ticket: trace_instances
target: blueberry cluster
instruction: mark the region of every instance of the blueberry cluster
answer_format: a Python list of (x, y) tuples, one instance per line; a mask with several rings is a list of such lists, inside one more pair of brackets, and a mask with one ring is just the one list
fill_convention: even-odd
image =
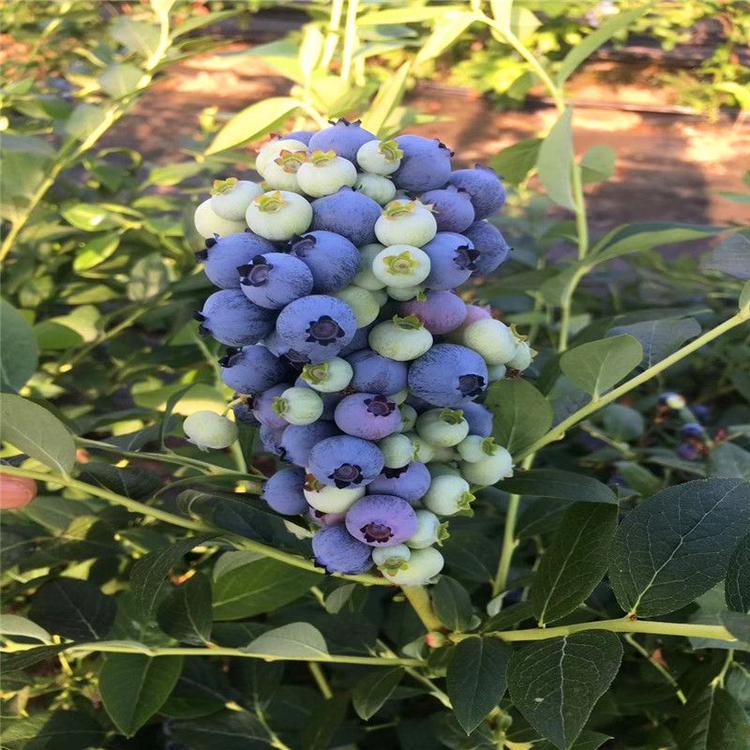
[[(436, 548), (447, 533), (440, 518), (469, 510), (475, 488), (493, 484), (512, 473), (511, 455), (493, 441), (491, 412), (477, 402), (491, 382), (528, 367), (534, 354), (525, 341), (483, 307), (465, 303), (454, 290), (474, 274), (491, 274), (506, 258), (510, 249), (499, 230), (485, 219), (505, 204), (504, 186), (492, 170), (482, 167), (452, 170), (452, 152), (439, 141), (409, 134), (382, 142), (356, 122), (341, 120), (318, 132), (296, 132), (272, 139), (260, 148), (255, 165), (263, 183), (232, 178), (214, 183), (212, 194), (195, 212), (195, 226), (207, 243), (199, 255), (209, 279), (219, 288), (196, 315), (202, 332), (231, 348), (220, 361), (224, 383), (248, 399), (234, 410), (237, 419), (258, 421), (263, 447), (291, 465), (276, 472), (264, 485), (263, 498), (274, 511), (286, 515), (304, 515), (318, 527), (312, 542), (317, 562), (331, 572), (359, 574), (376, 565), (387, 579), (402, 585), (422, 584), (441, 572), (444, 558)], [(217, 448), (234, 440), (233, 424), (222, 435), (213, 418), (206, 438), (197, 424), (185, 425), (188, 436), (200, 445)]]

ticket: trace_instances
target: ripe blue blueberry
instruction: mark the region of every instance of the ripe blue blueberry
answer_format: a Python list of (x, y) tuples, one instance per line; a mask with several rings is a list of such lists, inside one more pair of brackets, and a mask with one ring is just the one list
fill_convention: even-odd
[(335, 422), (340, 429), (347, 434), (369, 440), (379, 440), (395, 432), (400, 425), (401, 417), (396, 403), (384, 395), (368, 393), (356, 393), (343, 398), (336, 408), (334, 415)]
[(230, 235), (217, 239), (207, 239), (205, 249), (196, 253), (196, 257), (203, 262), (206, 275), (214, 285), (223, 289), (240, 288), (240, 276), (238, 272), (238, 267), (248, 263), (257, 255), (274, 251), (274, 245), (266, 240), (248, 231)]
[(492, 414), (487, 408), (480, 404), (473, 402), (465, 403), (461, 408), (465, 418), (469, 425), (470, 434), (482, 437), (488, 437), (492, 434), (493, 428), (493, 418)]
[(687, 438), (703, 439), (706, 434), (704, 427), (698, 423), (694, 422), (690, 422), (682, 425), (680, 429), (680, 436)]
[(275, 429), (283, 429), (288, 424), (273, 408), (273, 401), (291, 386), (287, 383), (279, 383), (264, 391), (258, 395), (253, 399), (253, 407), (252, 412), (259, 423)]
[(358, 150), (363, 145), (369, 141), (376, 140), (376, 136), (360, 126), (360, 121), (350, 122), (345, 119), (341, 118), (330, 126), (313, 134), (308, 144), (311, 151), (318, 150), (326, 151), (330, 150), (350, 161), (356, 163)]
[(382, 471), (384, 464), (382, 452), (375, 444), (363, 439), (346, 435), (341, 435), (325, 439), (316, 444), (309, 453), (308, 470), (316, 479), (325, 484), (334, 485), (340, 488), (365, 486), (375, 479)]
[(239, 266), (240, 282), (243, 293), (254, 303), (264, 308), (278, 310), (293, 301), (309, 294), (313, 288), (313, 276), (306, 263), (291, 255), (274, 252), (254, 256), (249, 263)]
[(365, 195), (350, 188), (344, 187), (336, 193), (315, 200), (312, 204), (312, 229), (329, 231), (341, 235), (358, 247), (364, 245), (375, 242), (374, 226), (381, 213), (381, 207), (373, 200)]
[(223, 289), (212, 294), (207, 298), (201, 311), (194, 314), (195, 319), (200, 322), (199, 332), (204, 335), (210, 335), (219, 342), (231, 347), (238, 347), (257, 343), (274, 329), (274, 313), (251, 303), (239, 289)]
[(453, 172), (449, 178), (450, 184), (467, 191), (471, 198), (477, 220), (485, 218), (501, 209), (506, 199), (506, 192), (500, 179), (493, 169), (477, 164), (474, 169), (463, 169)]
[(403, 135), (395, 139), (399, 149), (404, 153), (399, 168), (393, 174), (393, 178), (396, 185), (403, 190), (419, 193), (439, 188), (446, 184), (451, 174), (451, 161), (452, 153), (446, 146), (436, 139), (430, 139), (415, 135)]
[(281, 439), (286, 429), (281, 429), (269, 427), (265, 425), (261, 425), (258, 432), (263, 450), (280, 458), (284, 458), (284, 451), (281, 445)]
[(434, 335), (442, 335), (450, 332), (462, 325), (466, 317), (466, 304), (452, 291), (441, 290), (437, 291), (430, 291), (402, 304), (400, 309), (403, 316), (413, 315), (420, 319), (425, 327)]
[(476, 261), (478, 254), (473, 245), (464, 235), (452, 232), (440, 232), (421, 249), (430, 257), (430, 273), (425, 282), (426, 287), (433, 290), (446, 290), (453, 289), (465, 282), (476, 268)]
[(456, 232), (461, 233), (469, 227), (475, 220), (475, 215), (470, 195), (464, 190), (450, 185), (444, 188), (425, 192), (419, 197), (422, 203), (430, 205), (437, 225), (437, 231), (444, 232)]
[(453, 344), (438, 344), (410, 365), (408, 376), (409, 388), (413, 394), (433, 405), (452, 408), (461, 407), (468, 401), (477, 397), (487, 388), (488, 376), (486, 363), (477, 353), (465, 347)]
[(284, 429), (279, 441), (279, 446), (283, 453), (284, 459), (298, 466), (307, 467), (311, 452), (314, 446), (328, 438), (338, 435), (339, 431), (333, 422), (327, 421), (319, 421), (308, 425), (290, 425)]
[(254, 414), (253, 408), (254, 404), (249, 400), (244, 400), (235, 404), (232, 408), (236, 423), (246, 424), (247, 425), (257, 427), (261, 424)]
[(312, 542), (313, 554), (318, 565), (325, 568), (329, 573), (339, 573), (352, 575), (364, 573), (372, 567), (371, 548), (350, 535), (344, 525), (335, 525), (319, 529), (313, 537)]
[(382, 474), (367, 487), (368, 494), (394, 495), (412, 504), (420, 501), (430, 487), (431, 476), (426, 464), (416, 461), (412, 461), (405, 466), (393, 469), (385, 468)]
[(347, 360), (354, 370), (351, 385), (355, 390), (360, 392), (392, 395), (406, 388), (408, 367), (404, 362), (400, 362), (380, 355), (370, 349), (362, 349), (348, 356)]
[(339, 354), (343, 359), (354, 353), (362, 350), (368, 347), (369, 334), (371, 330), (371, 326), (357, 329), (350, 343), (343, 347), (339, 353)]
[(321, 362), (336, 356), (346, 344), (351, 341), (358, 327), (356, 318), (351, 308), (341, 300), (325, 295), (311, 295), (293, 301), (282, 310), (276, 321), (276, 331), (283, 342), (293, 350), (313, 363)]
[(238, 393), (247, 394), (259, 394), (278, 384), (286, 381), (289, 373), (288, 365), (280, 359), (275, 356), (263, 345), (257, 344), (230, 351), (220, 362), (223, 382)]
[(305, 480), (305, 474), (304, 469), (296, 467), (290, 467), (279, 470), (264, 482), (261, 498), (275, 511), (284, 515), (301, 515), (307, 510), (307, 504), (303, 491)]
[(290, 254), (305, 263), (312, 273), (314, 292), (326, 294), (338, 291), (352, 283), (360, 268), (360, 254), (355, 245), (344, 237), (327, 231), (311, 231), (290, 242)]
[(486, 275), (495, 271), (500, 265), (506, 261), (511, 251), (511, 248), (497, 227), (485, 220), (472, 223), (463, 233), (473, 244), (475, 249), (479, 254), (475, 261), (475, 272), (479, 275)]
[(408, 502), (401, 498), (391, 495), (375, 494), (368, 495), (354, 503), (347, 511), (345, 525), (350, 534), (363, 543), (376, 547), (386, 547), (404, 542), (416, 532), (417, 523), (415, 511)]

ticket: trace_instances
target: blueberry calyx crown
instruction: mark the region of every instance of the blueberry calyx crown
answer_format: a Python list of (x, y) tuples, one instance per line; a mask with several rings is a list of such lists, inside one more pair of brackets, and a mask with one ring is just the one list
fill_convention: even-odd
[(282, 167), (283, 171), (289, 174), (296, 174), (299, 168), (305, 161), (307, 155), (305, 151), (296, 151), (282, 150), (279, 156), (273, 161), (278, 165)]
[(236, 177), (231, 177), (223, 180), (214, 180), (211, 191), (211, 195), (214, 196), (225, 194), (232, 192), (237, 185), (239, 181)]
[(289, 411), (289, 405), (288, 400), (280, 396), (273, 398), (272, 406), (272, 410), (276, 415), (282, 416)]
[(439, 416), (440, 420), (448, 424), (453, 425), (460, 424), (464, 419), (463, 411), (459, 409), (444, 408), (441, 411)]
[(389, 219), (396, 218), (414, 213), (420, 202), (416, 200), (405, 201), (400, 199), (389, 202), (383, 210), (382, 215)]
[(465, 374), (458, 377), (458, 389), (461, 395), (468, 397), (474, 397), (479, 395), (483, 392), (485, 384), (485, 379), (483, 376), (476, 374)]
[(460, 510), (469, 510), (471, 505), (477, 497), (472, 493), (466, 490), (461, 496), (457, 504)]
[(316, 245), (316, 238), (311, 235), (303, 235), (290, 240), (288, 245), (290, 253), (298, 257), (302, 258), (306, 257), (307, 253)]
[(236, 363), (235, 356), (241, 352), (241, 348), (233, 347), (228, 347), (225, 355), (221, 357), (218, 361), (221, 367), (228, 368), (232, 366)]
[(394, 479), (399, 477), (408, 470), (409, 465), (407, 465), (400, 467), (393, 468), (385, 467), (382, 472), (385, 477), (389, 479)]
[(317, 319), (310, 321), (306, 332), (308, 335), (305, 342), (316, 343), (325, 346), (335, 343), (338, 338), (342, 338), (345, 334), (344, 330), (330, 315), (324, 315)]
[(336, 160), (337, 156), (336, 152), (332, 150), (327, 151), (317, 150), (308, 156), (308, 161), (316, 167), (322, 167), (327, 165)]
[(262, 213), (274, 213), (280, 210), (285, 204), (285, 202), (280, 190), (278, 190), (267, 192), (255, 198), (254, 204)]
[(383, 544), (388, 542), (393, 537), (393, 533), (391, 527), (385, 524), (374, 522), (370, 522), (359, 529), (368, 543), (374, 543)]
[(397, 408), (396, 402), (391, 401), (385, 396), (380, 394), (369, 398), (364, 399), (364, 403), (367, 407), (367, 411), (377, 417), (386, 417), (393, 413)]
[(390, 140), (381, 142), (378, 149), (379, 151), (387, 161), (395, 162), (403, 158), (404, 154), (403, 150), (401, 150), (395, 140)]
[(201, 311), (194, 311), (192, 315), (195, 320), (199, 322), (204, 322), (208, 319), (207, 318)]
[(394, 325), (398, 328), (404, 330), (418, 330), (424, 327), (422, 322), (416, 315), (402, 316), (395, 315), (392, 320)]
[(316, 364), (305, 364), (302, 371), (301, 377), (307, 382), (311, 384), (319, 384), (326, 381), (328, 379), (329, 369), (328, 361)]
[(488, 455), (492, 456), (496, 454), (499, 447), (496, 443), (494, 437), (491, 436), (484, 439), (481, 444), (481, 450)]
[(265, 285), (269, 280), (270, 271), (274, 268), (273, 264), (269, 263), (264, 255), (257, 255), (252, 258), (250, 263), (238, 267), (237, 269), (241, 277), (240, 283), (245, 286), (252, 286), (257, 287)]
[(410, 274), (416, 269), (419, 264), (410, 251), (406, 250), (397, 255), (387, 256), (382, 260), (392, 274)]
[(362, 473), (361, 466), (348, 463), (344, 463), (335, 469), (327, 478), (333, 480), (336, 487), (342, 489), (352, 485), (358, 485), (363, 481), (364, 477)]
[(359, 119), (352, 121), (347, 120), (347, 119), (342, 117), (336, 120), (329, 120), (330, 125), (339, 125), (359, 127), (362, 121)]
[(453, 260), (457, 267), (462, 270), (468, 270), (473, 271), (477, 269), (476, 262), (480, 256), (480, 252), (477, 250), (466, 245), (463, 245), (456, 248), (456, 254)]
[(202, 249), (204, 250), (199, 250), (194, 253), (196, 260), (201, 261), (206, 261), (208, 258), (208, 253), (207, 249)]
[(311, 474), (307, 472), (305, 479), (304, 490), (311, 491), (318, 492), (326, 486)]
[(448, 522), (444, 522), (439, 525), (437, 536), (437, 543), (440, 547), (450, 536), (448, 525), (449, 526)]

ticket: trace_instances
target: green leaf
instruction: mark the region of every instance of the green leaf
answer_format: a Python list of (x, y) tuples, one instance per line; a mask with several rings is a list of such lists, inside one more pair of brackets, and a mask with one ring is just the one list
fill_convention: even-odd
[(0, 348), (0, 388), (4, 391), (18, 391), (23, 387), (36, 370), (38, 363), (38, 349), (35, 335), (31, 326), (20, 312), (5, 300), (0, 300), (0, 340), (3, 344)]
[(490, 164), (506, 183), (518, 184), (524, 181), (537, 164), (539, 151), (542, 139), (534, 138), (518, 142), (504, 149), (490, 160)]
[(20, 451), (62, 474), (67, 474), (74, 468), (76, 455), (75, 443), (72, 435), (64, 424), (51, 413), (41, 406), (14, 394), (4, 393), (0, 398), (0, 436)]
[(450, 631), (456, 631), (460, 632), (468, 629), (472, 619), (473, 610), (470, 596), (464, 587), (456, 580), (443, 574), (431, 591), (433, 607), (438, 618)]
[(494, 437), (498, 443), (515, 455), (548, 432), (552, 424), (552, 409), (549, 402), (531, 383), (523, 379), (505, 379), (492, 384), (489, 388), (485, 404), (494, 414)]
[(443, 5), (438, 7), (430, 6), (421, 7), (417, 6), (400, 8), (393, 8), (373, 11), (366, 14), (357, 20), (357, 24), (361, 26), (370, 25), (403, 24), (414, 23), (437, 20), (443, 18), (445, 13), (464, 10), (464, 5)]
[[(33, 639), (48, 644), (51, 642), (51, 636), (46, 630), (30, 620), (24, 617), (18, 615), (3, 613), (0, 617), (0, 636), (20, 636), (25, 639)], [(12, 637), (9, 640), (14, 641)]]
[(101, 640), (108, 634), (114, 622), (116, 611), (115, 599), (102, 593), (98, 587), (88, 581), (64, 577), (61, 577), (44, 583), (34, 597), (29, 614), (33, 621), (54, 635), (59, 635), (72, 640)]
[(315, 660), (328, 655), (328, 650), (324, 638), (318, 629), (306, 622), (296, 622), (273, 629), (264, 633), (249, 644), (244, 650), (249, 652), (285, 658)]
[[(750, 643), (750, 614), (733, 611), (720, 611), (720, 617), (721, 623), (725, 626), (727, 630), (745, 646)], [(732, 648), (730, 644), (725, 644), (725, 647)], [(748, 650), (746, 647), (741, 650)]]
[(642, 435), (645, 429), (645, 421), (643, 415), (633, 408), (620, 404), (611, 404), (602, 411), (603, 426), (608, 436), (616, 440), (625, 441), (633, 441)]
[(489, 712), (498, 705), (506, 690), (506, 675), (512, 651), (511, 646), (491, 637), (476, 637), (472, 636), (461, 641), (455, 648), (447, 669), (447, 690), (457, 720), (466, 733), (470, 734), (482, 721)]
[(572, 192), (572, 170), (575, 166), (574, 161), (572, 135), (572, 109), (566, 108), (540, 145), (537, 163), (539, 177), (550, 199), (556, 203), (572, 211), (574, 207)]
[(61, 211), (61, 215), (73, 226), (79, 230), (88, 232), (99, 231), (105, 229), (111, 229), (117, 226), (114, 215), (103, 205), (92, 203), (74, 203), (65, 206)]
[(742, 310), (750, 306), (750, 280), (743, 285), (738, 301), (738, 309)]
[(108, 117), (108, 111), (104, 106), (87, 103), (80, 103), (75, 108), (66, 121), (64, 128), (66, 134), (80, 141), (84, 140), (102, 125)]
[(341, 727), (348, 711), (350, 701), (347, 693), (339, 692), (325, 702), (322, 710), (313, 713), (304, 724), (304, 730), (301, 734), (298, 747), (308, 750), (328, 750), (335, 746), (333, 739)]
[(46, 645), (12, 653), (7, 653), (3, 652), (0, 656), (0, 665), (4, 675), (14, 671), (20, 671), (25, 670), (60, 653), (65, 650), (67, 644), (57, 644), (53, 645)]
[(379, 89), (368, 110), (362, 118), (362, 126), (376, 135), (382, 136), (385, 128), (392, 114), (401, 101), (406, 88), (406, 85), (411, 68), (411, 63), (407, 61), (399, 67), (395, 74), (389, 77)]
[(138, 260), (130, 270), (127, 291), (128, 300), (137, 301), (145, 301), (154, 297), (166, 289), (170, 283), (170, 276), (169, 271), (160, 253), (153, 253)]
[(750, 745), (750, 725), (742, 708), (732, 696), (724, 689), (711, 685), (689, 699), (676, 724), (679, 750), (746, 750)]
[(608, 333), (612, 336), (628, 334), (639, 340), (643, 349), (643, 358), (640, 364), (642, 368), (647, 368), (662, 360), (676, 351), (687, 341), (700, 335), (701, 327), (694, 318), (685, 318), (679, 319), (668, 318), (659, 320), (648, 321), (613, 327)]
[(288, 97), (273, 97), (253, 104), (236, 114), (223, 126), (206, 151), (206, 155), (210, 155), (254, 141), (275, 129), (300, 106), (299, 100)]
[(731, 479), (697, 480), (663, 490), (639, 506), (628, 515), (618, 529), (613, 546), (609, 575), (618, 603), (628, 613), (634, 612), (643, 617), (662, 615), (684, 607), (725, 577), (732, 552), (750, 529), (750, 483)]
[(188, 538), (184, 538), (170, 544), (162, 550), (150, 553), (137, 561), (132, 567), (129, 580), (132, 593), (144, 618), (148, 618), (154, 610), (162, 589), (166, 583), (166, 578), (170, 571), (188, 552), (212, 537), (208, 533)]
[(158, 49), (160, 41), (160, 30), (158, 25), (145, 21), (137, 21), (125, 15), (118, 15), (112, 23), (110, 32), (113, 38), (125, 47), (128, 51), (147, 59)]
[(620, 31), (626, 28), (650, 9), (652, 2), (647, 2), (641, 6), (628, 11), (619, 13), (605, 22), (595, 31), (586, 37), (571, 49), (561, 63), (556, 76), (556, 84), (561, 87), (570, 76), (591, 54), (608, 41)]
[(99, 82), (104, 92), (113, 98), (118, 99), (131, 93), (137, 89), (141, 80), (144, 76), (144, 71), (133, 64), (127, 63), (120, 63), (108, 67), (99, 77)]
[(105, 740), (105, 730), (87, 713), (72, 711), (56, 711), (52, 713), (38, 713), (22, 718), (4, 717), (2, 738), (3, 746), (15, 749), (22, 747), (26, 750), (81, 750), (100, 747)]
[(404, 676), (404, 668), (398, 667), (393, 669), (379, 669), (366, 676), (357, 682), (352, 691), (352, 703), (355, 711), (362, 720), (366, 721), (376, 714), (390, 697)]
[(240, 750), (261, 750), (268, 747), (270, 743), (268, 732), (254, 715), (246, 711), (225, 711), (220, 714), (191, 721), (174, 722), (170, 729), (171, 738), (193, 750)]
[(514, 652), (509, 665), (508, 683), (513, 704), (536, 730), (561, 750), (570, 749), (583, 728), (599, 698), (605, 693), (618, 672), (623, 652), (619, 639), (614, 633), (603, 631), (590, 631), (528, 644)]
[(132, 737), (162, 706), (176, 684), (182, 668), (182, 656), (166, 656), (152, 657), (141, 654), (117, 654), (107, 654), (99, 674), (99, 689), (105, 710), (119, 731), (127, 737)]
[(614, 150), (608, 146), (602, 145), (597, 145), (589, 149), (582, 157), (580, 163), (582, 183), (586, 184), (604, 181), (612, 177), (615, 171), (616, 154)]
[(750, 612), (750, 535), (743, 538), (735, 549), (729, 562), (725, 583), (725, 598), (727, 606), (731, 611), (746, 613)]
[(617, 504), (617, 499), (613, 491), (605, 485), (592, 477), (577, 473), (554, 469), (544, 468), (519, 472), (511, 478), (505, 479), (499, 484), (499, 488), (509, 493), (564, 499), (577, 502)]
[(594, 398), (597, 398), (618, 383), (642, 361), (643, 350), (639, 341), (629, 334), (623, 334), (580, 345), (565, 352), (560, 359), (560, 369), (572, 382)]
[(152, 185), (167, 186), (173, 186), (181, 183), (185, 180), (198, 175), (206, 169), (206, 165), (198, 162), (191, 161), (157, 166), (151, 169), (144, 186)]
[(734, 443), (724, 442), (716, 446), (709, 455), (708, 468), (708, 477), (741, 478), (750, 481), (750, 453)]
[(434, 29), (417, 54), (414, 63), (417, 66), (437, 57), (459, 38), (477, 18), (474, 13), (468, 12), (455, 11), (441, 14), (435, 24)]
[(245, 618), (276, 610), (303, 596), (311, 587), (321, 583), (322, 575), (299, 569), (269, 558), (260, 558), (254, 553), (239, 551), (225, 553), (217, 563), (214, 573), (213, 613), (216, 620), (229, 620)]
[(702, 262), (702, 268), (720, 272), (744, 280), (750, 279), (750, 239), (741, 234), (733, 234), (709, 254)]
[(160, 627), (163, 631), (177, 640), (195, 645), (204, 645), (209, 641), (213, 619), (211, 607), (211, 583), (208, 577), (200, 573), (196, 573), (183, 583), (171, 590), (158, 607), (157, 620)]
[(79, 272), (85, 271), (95, 267), (113, 255), (119, 246), (120, 238), (118, 234), (112, 233), (108, 233), (93, 238), (84, 244), (84, 246), (77, 252), (73, 265), (74, 271)]
[(575, 503), (565, 513), (556, 535), (542, 557), (530, 589), (530, 598), (534, 607), (534, 613), (541, 626), (559, 619), (572, 612), (591, 594), (606, 572), (613, 538), (617, 527), (618, 505)]

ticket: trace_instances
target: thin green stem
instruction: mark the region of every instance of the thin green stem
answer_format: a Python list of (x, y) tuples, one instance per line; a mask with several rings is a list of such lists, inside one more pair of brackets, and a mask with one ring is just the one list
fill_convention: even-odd
[(629, 633), (624, 636), (624, 639), (639, 653), (644, 657), (653, 668), (661, 674), (664, 678), (675, 690), (676, 698), (685, 706), (687, 698), (676, 680), (667, 669), (654, 658), (636, 639), (634, 635)]
[(581, 168), (575, 161), (572, 166), (572, 184), (573, 200), (576, 218), (576, 222), (578, 243), (578, 256), (579, 260), (584, 258), (587, 254), (589, 249), (589, 240), (588, 227), (585, 202), (583, 191), (582, 182)]
[(402, 589), (404, 595), (427, 630), (432, 631), (443, 629), (443, 625), (435, 614), (432, 605), (428, 592), (423, 586), (409, 586)]
[(750, 305), (731, 317), (654, 365), (605, 394), (594, 399), (561, 422), (515, 457), (516, 461), (536, 452), (547, 445), (563, 438), (567, 431), (590, 415), (646, 382), (707, 344), (736, 327), (750, 320)]
[(330, 19), (320, 64), (321, 70), (327, 70), (329, 67), (338, 44), (339, 30), (343, 13), (344, 0), (332, 0), (330, 14)]
[(312, 661), (308, 662), (308, 668), (322, 695), (327, 700), (332, 698), (334, 694), (321, 667), (319, 663)]
[[(409, 675), (416, 681), (420, 683), (429, 689), (431, 694), (445, 707), (452, 711), (452, 705), (449, 697), (446, 693), (436, 686), (434, 682), (413, 668), (405, 666), (405, 672)], [(383, 653), (387, 656), (398, 658), (396, 654), (379, 638), (376, 642)]]
[(344, 44), (342, 52), (342, 62), (340, 76), (343, 80), (348, 81), (351, 76), (352, 61), (357, 41), (357, 26), (356, 24), (359, 0), (348, 0), (344, 36)]

